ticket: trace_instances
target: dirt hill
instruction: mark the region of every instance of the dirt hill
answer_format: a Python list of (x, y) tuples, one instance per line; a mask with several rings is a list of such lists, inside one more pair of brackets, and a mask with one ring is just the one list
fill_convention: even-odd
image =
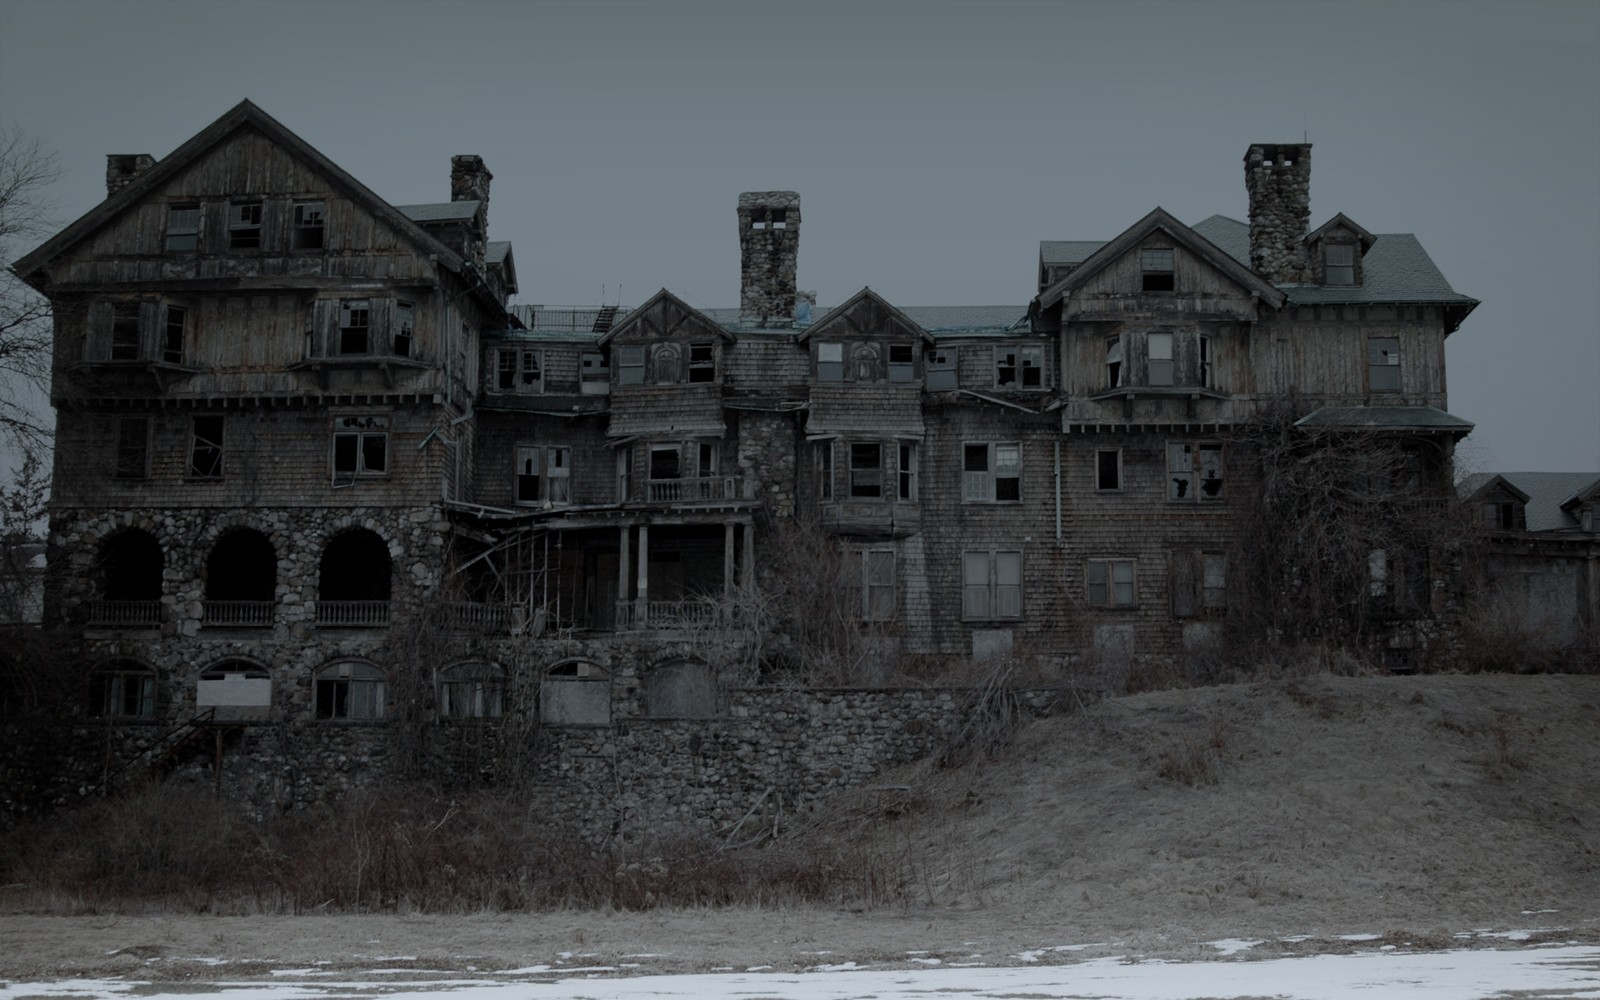
[(1460, 945), (1454, 935), (1473, 929), (1562, 928), (1560, 940), (1600, 940), (1600, 676), (1445, 676), (1348, 678), (1318, 677), (1120, 697), (1021, 726), (990, 752), (909, 766), (830, 805), (824, 818), (787, 835), (852, 861), (883, 902), (874, 908), (778, 905), (763, 908), (406, 916), (0, 915), (0, 939), (11, 941), (0, 975), (120, 972), (167, 979), (218, 974), (196, 958), (226, 956), (229, 978), (244, 978), (287, 963), (354, 970), (382, 955), (387, 966), (479, 970), (604, 965), (640, 972), (759, 966), (794, 968), (852, 960), (871, 963), (1064, 961), (1098, 954), (1217, 955), (1205, 942), (1238, 937), (1270, 939), (1253, 952), (1358, 948), (1339, 935), (1379, 934), (1399, 948)]

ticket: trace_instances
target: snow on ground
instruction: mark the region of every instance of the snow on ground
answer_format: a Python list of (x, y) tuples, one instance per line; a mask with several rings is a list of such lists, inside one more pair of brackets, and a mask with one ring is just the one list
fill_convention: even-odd
[[(124, 998), (188, 1000), (210, 994), (234, 1000), (321, 1000), (381, 996), (388, 1000), (447, 997), (456, 1000), (742, 1000), (926, 1000), (931, 995), (949, 999), (994, 1000), (1022, 996), (1044, 1000), (1175, 1000), (1273, 997), (1285, 1000), (1373, 1000), (1398, 996), (1423, 1000), (1483, 1000), (1511, 995), (1526, 997), (1600, 998), (1600, 947), (1587, 945), (1499, 950), (1480, 949), (1424, 953), (1381, 951), (1262, 960), (1167, 962), (1112, 958), (1049, 966), (873, 970), (848, 962), (800, 973), (744, 972), (615, 978), (607, 968), (549, 970), (552, 978), (520, 978), (536, 971), (528, 969), (493, 976), (400, 982), (354, 978), (344, 981), (165, 983), (130, 980), (74, 980), (0, 983), (0, 1000), (55, 997), (76, 1000), (120, 1000)], [(314, 970), (292, 970), (301, 977)]]

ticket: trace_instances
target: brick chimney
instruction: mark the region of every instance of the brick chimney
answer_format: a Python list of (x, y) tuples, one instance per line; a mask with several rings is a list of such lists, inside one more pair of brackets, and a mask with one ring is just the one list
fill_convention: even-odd
[(1312, 281), (1304, 245), (1310, 214), (1309, 202), (1310, 144), (1252, 144), (1244, 158), (1248, 199), (1250, 268), (1276, 285)]
[(156, 161), (150, 154), (108, 154), (106, 179), (107, 197), (114, 195), (129, 184), (140, 174), (154, 165)]
[(737, 208), (741, 262), (740, 326), (787, 327), (793, 325), (796, 301), (796, 275), (800, 222), (800, 195), (791, 191), (745, 192), (739, 196)]
[(474, 225), (468, 237), (468, 245), (465, 249), (466, 253), (480, 267), (484, 265), (489, 200), (492, 175), (479, 155), (456, 155), (451, 158), (451, 201), (475, 200), (481, 202), (477, 219), (482, 221)]

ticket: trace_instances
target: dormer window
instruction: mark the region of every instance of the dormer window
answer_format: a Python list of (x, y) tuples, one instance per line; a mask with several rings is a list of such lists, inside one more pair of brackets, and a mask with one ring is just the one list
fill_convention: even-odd
[(1324, 284), (1332, 286), (1349, 286), (1355, 283), (1354, 245), (1348, 244), (1327, 244), (1324, 248)]
[(1170, 248), (1149, 248), (1141, 251), (1142, 281), (1142, 291), (1149, 292), (1173, 291), (1175, 287), (1174, 266), (1174, 251)]

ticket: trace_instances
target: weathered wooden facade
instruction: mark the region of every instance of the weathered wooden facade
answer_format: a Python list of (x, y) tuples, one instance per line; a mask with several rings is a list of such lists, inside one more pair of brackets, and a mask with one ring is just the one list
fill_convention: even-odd
[[(16, 266), (55, 305), (58, 438), (51, 532), (53, 620), (81, 631), (93, 669), (88, 711), (120, 721), (197, 715), (335, 721), (383, 718), (402, 670), (439, 716), (498, 716), (506, 684), (532, 683), (548, 725), (605, 725), (626, 705), (668, 719), (714, 714), (719, 650), (742, 648), (740, 604), (760, 577), (777, 524), (815, 524), (839, 551), (821, 584), (847, 595), (848, 611), (910, 653), (963, 657), (1025, 650), (1068, 658), (1093, 650), (1166, 658), (1213, 639), (1230, 600), (1228, 554), (1242, 534), (1253, 475), (1238, 429), (1287, 406), (1304, 427), (1369, 427), (1427, 443), (1437, 470), (1471, 425), (1445, 412), (1444, 341), (1477, 303), (1451, 289), (1411, 235), (1372, 235), (1342, 214), (1307, 233), (1310, 145), (1252, 146), (1246, 156), (1250, 223), (1216, 216), (1189, 227), (1158, 208), (1112, 240), (1042, 243), (1036, 297), (1010, 307), (902, 307), (867, 288), (823, 311), (795, 287), (802, 213), (795, 192), (746, 192), (736, 204), (742, 287), (737, 308), (698, 310), (664, 289), (636, 308), (558, 309), (509, 304), (518, 287), (510, 244), (487, 240), (490, 173), (477, 156), (453, 158), (449, 203), (392, 207), (247, 101), (166, 157), (112, 156), (106, 201)], [(442, 640), (400, 649), (394, 636), (416, 627)]]

